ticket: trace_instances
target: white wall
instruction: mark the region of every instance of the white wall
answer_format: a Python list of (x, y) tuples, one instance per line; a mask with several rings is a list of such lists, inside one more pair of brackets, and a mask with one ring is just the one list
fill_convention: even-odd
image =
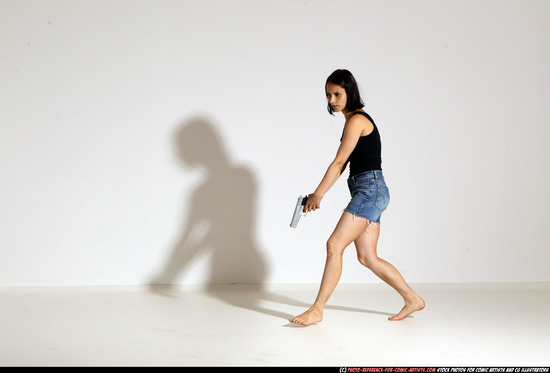
[[(148, 283), (154, 280), (181, 283), (228, 282), (317, 283), (322, 275), (326, 241), (348, 199), (344, 176), (326, 197), (320, 210), (302, 219), (296, 231), (287, 227), (297, 196), (314, 190), (336, 151), (343, 124), (342, 116), (330, 117), (326, 111), (323, 87), (326, 77), (336, 68), (349, 68), (358, 79), (369, 111), (380, 128), (383, 142), (383, 166), (393, 199), (383, 218), (379, 254), (394, 264), (409, 282), (497, 282), (550, 281), (549, 185), (550, 63), (550, 1), (298, 1), (206, 0), (194, 1), (0, 0), (0, 168), (0, 286), (55, 285), (115, 285)], [(346, 252), (342, 282), (380, 282), (357, 263), (352, 246)]]

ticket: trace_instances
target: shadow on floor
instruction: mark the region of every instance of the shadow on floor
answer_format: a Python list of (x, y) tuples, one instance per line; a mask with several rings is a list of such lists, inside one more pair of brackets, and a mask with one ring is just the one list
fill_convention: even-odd
[[(279, 294), (266, 290), (264, 286), (260, 284), (232, 285), (204, 285), (203, 290), (208, 295), (233, 306), (257, 312), (287, 321), (296, 315), (280, 311), (280, 308), (291, 307), (299, 307), (305, 310), (311, 306), (311, 303), (307, 303), (293, 298), (289, 296)], [(349, 312), (354, 312), (386, 316), (393, 316), (396, 314), (385, 312), (345, 306), (327, 304), (325, 309)], [(176, 286), (166, 285), (152, 285), (150, 290), (157, 294), (176, 298), (183, 297), (182, 292), (177, 290)], [(287, 323), (281, 326), (302, 327), (291, 323)], [(267, 303), (275, 303), (281, 305), (281, 307), (270, 305), (269, 307), (265, 305)]]

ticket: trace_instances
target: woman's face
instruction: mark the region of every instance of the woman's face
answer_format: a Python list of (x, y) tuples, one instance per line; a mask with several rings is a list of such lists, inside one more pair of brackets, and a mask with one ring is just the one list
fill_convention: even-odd
[(339, 112), (343, 111), (346, 107), (347, 101), (347, 95), (344, 89), (340, 86), (332, 83), (328, 83), (326, 87), (326, 94), (327, 100), (330, 105), (335, 112)]

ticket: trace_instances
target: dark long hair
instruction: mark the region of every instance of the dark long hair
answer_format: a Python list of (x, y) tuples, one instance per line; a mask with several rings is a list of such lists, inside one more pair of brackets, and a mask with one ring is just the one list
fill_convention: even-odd
[[(349, 70), (342, 69), (338, 69), (333, 72), (327, 79), (325, 86), (326, 91), (326, 85), (329, 83), (335, 84), (341, 86), (345, 90), (347, 97), (347, 101), (346, 106), (347, 110), (352, 111), (358, 110), (364, 107), (364, 104), (361, 98), (359, 90), (358, 85), (354, 77)], [(327, 105), (328, 112), (333, 116), (334, 111), (329, 102)]]

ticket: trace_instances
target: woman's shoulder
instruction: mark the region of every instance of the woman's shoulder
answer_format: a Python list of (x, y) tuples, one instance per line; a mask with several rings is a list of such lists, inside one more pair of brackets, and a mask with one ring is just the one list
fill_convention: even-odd
[(346, 123), (346, 126), (351, 126), (355, 127), (360, 126), (362, 129), (361, 136), (366, 136), (370, 134), (374, 129), (374, 122), (372, 119), (365, 111), (360, 110), (353, 113), (351, 117), (350, 116)]
[(374, 120), (372, 118), (367, 112), (362, 109), (358, 110), (353, 113), (351, 118), (357, 117), (362, 118), (364, 118), (371, 122), (373, 124), (374, 124)]

